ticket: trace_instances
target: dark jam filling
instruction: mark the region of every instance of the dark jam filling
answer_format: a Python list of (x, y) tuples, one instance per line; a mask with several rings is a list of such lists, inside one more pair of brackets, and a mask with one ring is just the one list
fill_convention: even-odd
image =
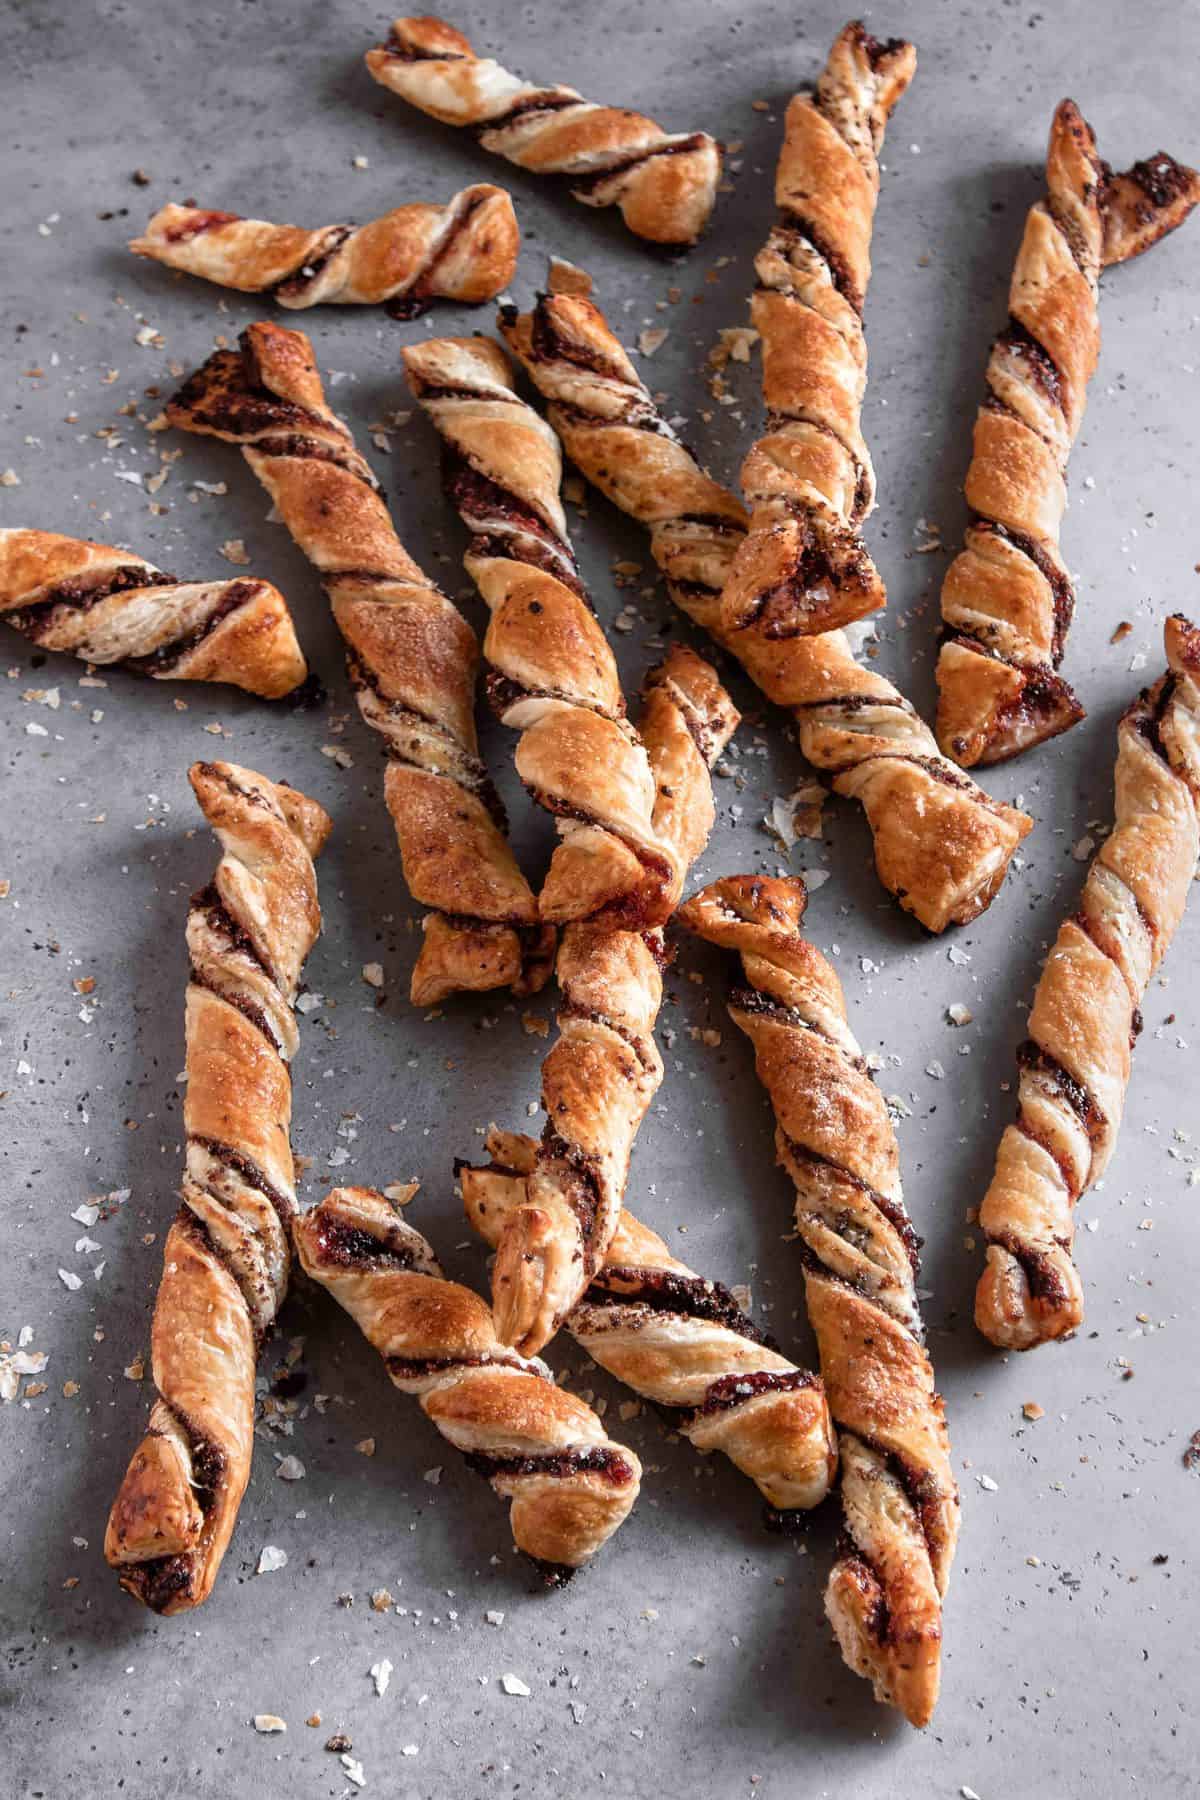
[(1027, 535), (977, 515), (971, 522), (971, 530), (979, 532), (989, 532), (1011, 544), (1029, 559), (1044, 577), (1051, 589), (1054, 620), (1052, 643), (1052, 661), (1056, 668), (1061, 660), (1065, 638), (1071, 622), (1074, 606), (1074, 591), (1068, 575), (1035, 540)]
[(267, 1199), (285, 1228), (294, 1215), (295, 1207), (291, 1198), (274, 1185), (266, 1174), (252, 1158), (217, 1139), (192, 1134), (188, 1141), (204, 1149), (218, 1161), (234, 1171), (249, 1186), (253, 1188)]
[(448, 499), (468, 521), (478, 518), (507, 525), (533, 538), (549, 542), (562, 553), (569, 565), (572, 560), (568, 551), (544, 520), (509, 491), (473, 467), (453, 451), (447, 451), (443, 466), (443, 486)]
[(193, 211), (187, 220), (176, 223), (164, 232), (164, 241), (171, 244), (187, 242), (222, 225), (241, 221), (241, 215), (213, 209)]
[(997, 348), (1019, 357), (1032, 381), (1052, 404), (1061, 411), (1063, 407), (1062, 376), (1057, 364), (1041, 342), (1022, 324), (1010, 315), (1007, 327), (997, 340)]
[(770, 1392), (790, 1392), (814, 1388), (819, 1385), (818, 1378), (810, 1372), (796, 1369), (784, 1372), (761, 1371), (745, 1374), (732, 1374), (720, 1378), (707, 1389), (704, 1401), (694, 1416), (700, 1418), (734, 1408), (746, 1401)]
[[(547, 296), (540, 293), (532, 315), (530, 346), (532, 360), (545, 362), (564, 361), (574, 367), (621, 382), (625, 379), (622, 371), (613, 360), (591, 345), (563, 336), (556, 327)], [(501, 326), (511, 329), (517, 324), (519, 313), (517, 307), (505, 307), (501, 315)], [(595, 423), (590, 414), (583, 418)]]
[(489, 201), (486, 195), (474, 194), (467, 200), (448, 228), (429, 264), (406, 294), (394, 297), (387, 305), (389, 315), (398, 320), (411, 320), (425, 310), (433, 291), (438, 270), (449, 257), (475, 213)]
[(277, 283), (271, 291), (276, 299), (300, 297), (315, 282), (355, 230), (350, 224), (331, 227), (324, 247), (318, 256), (305, 262), (299, 270)]
[(124, 565), (96, 577), (85, 576), (57, 584), (43, 599), (2, 615), (6, 623), (37, 641), (53, 622), (53, 616), (60, 607), (79, 613), (85, 613), (113, 595), (128, 591), (176, 585), (175, 576), (139, 565)]
[(783, 230), (808, 243), (827, 268), (835, 289), (857, 314), (862, 315), (864, 297), (854, 280), (846, 260), (805, 216), (791, 209), (782, 209), (779, 223)]
[(1028, 1069), (1048, 1079), (1075, 1114), (1091, 1142), (1095, 1143), (1104, 1130), (1106, 1123), (1105, 1115), (1085, 1087), (1072, 1076), (1058, 1060), (1032, 1040), (1027, 1040), (1019, 1046), (1017, 1053), (1018, 1068)]
[(413, 1249), (398, 1239), (382, 1238), (366, 1229), (317, 1211), (315, 1241), (321, 1262), (328, 1266), (351, 1268), (362, 1265), (397, 1270), (412, 1270), (416, 1260)]
[(704, 133), (696, 133), (676, 142), (662, 142), (650, 145), (605, 167), (586, 174), (569, 176), (570, 185), (574, 193), (590, 193), (606, 182), (656, 158), (690, 154), (704, 148), (709, 141)]
[(626, 1458), (612, 1448), (594, 1447), (527, 1456), (496, 1456), (478, 1452), (469, 1452), (464, 1456), (468, 1466), (488, 1479), (507, 1476), (538, 1475), (564, 1479), (579, 1474), (596, 1474), (611, 1486), (625, 1486), (633, 1480), (633, 1470)]
[(230, 582), (219, 603), (204, 621), (183, 637), (163, 645), (147, 655), (125, 659), (125, 666), (150, 676), (168, 674), (199, 647), (234, 612), (256, 599), (261, 591), (261, 583), (243, 579)]
[[(192, 908), (203, 912), (210, 928), (225, 939), (232, 949), (248, 957), (264, 972), (274, 985), (279, 986), (278, 977), (265, 960), (253, 941), (223, 904), (215, 884), (211, 883), (192, 895), (190, 903)], [(213, 765), (204, 765), (206, 772), (213, 773)]]
[(450, 1369), (489, 1367), (523, 1369), (524, 1365), (518, 1359), (501, 1353), (494, 1355), (474, 1355), (464, 1354), (440, 1357), (408, 1358), (398, 1355), (387, 1355), (384, 1360), (389, 1374), (396, 1381), (420, 1379)]
[(650, 1311), (712, 1321), (756, 1344), (773, 1347), (766, 1335), (741, 1309), (727, 1288), (697, 1276), (685, 1276), (674, 1271), (606, 1265), (587, 1293), (588, 1303), (604, 1308), (640, 1306)]
[(1015, 1258), (1023, 1269), (1032, 1297), (1051, 1307), (1061, 1306), (1068, 1298), (1068, 1289), (1064, 1279), (1048, 1252), (1033, 1247), (1012, 1236), (1001, 1234), (990, 1239)]

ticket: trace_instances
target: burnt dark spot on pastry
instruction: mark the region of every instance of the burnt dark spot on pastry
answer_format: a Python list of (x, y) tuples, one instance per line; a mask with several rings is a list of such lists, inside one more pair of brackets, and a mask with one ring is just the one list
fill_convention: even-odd
[(160, 646), (150, 654), (124, 659), (124, 666), (152, 677), (169, 676), (191, 655), (234, 613), (258, 600), (263, 592), (263, 584), (257, 581), (242, 579), (224, 584), (225, 590), (218, 603), (201, 623), (183, 637)]
[(52, 629), (60, 610), (84, 614), (112, 596), (122, 593), (178, 585), (175, 576), (138, 564), (129, 564), (63, 581), (48, 589), (38, 601), (0, 614), (3, 621), (38, 643)]
[(193, 1134), (189, 1136), (189, 1143), (197, 1145), (238, 1175), (246, 1184), (260, 1193), (269, 1201), (285, 1230), (295, 1214), (295, 1203), (292, 1197), (276, 1186), (253, 1158), (216, 1138)]
[[(587, 1291), (587, 1303), (602, 1309), (643, 1308), (648, 1311), (702, 1320), (720, 1325), (755, 1344), (774, 1349), (774, 1343), (738, 1305), (730, 1291), (720, 1283), (666, 1269), (605, 1264)], [(630, 1329), (631, 1320), (622, 1318), (621, 1329)]]
[(465, 1459), (469, 1467), (489, 1480), (501, 1477), (534, 1476), (568, 1479), (578, 1475), (595, 1475), (614, 1487), (624, 1487), (634, 1480), (634, 1470), (627, 1458), (616, 1449), (606, 1446), (581, 1446), (560, 1451), (508, 1456), (476, 1452), (465, 1452)]
[(779, 1508), (767, 1503), (762, 1507), (762, 1519), (765, 1530), (782, 1537), (798, 1537), (807, 1535), (813, 1523), (814, 1514), (811, 1508)]
[(276, 284), (270, 291), (273, 297), (280, 300), (300, 298), (314, 285), (333, 258), (353, 234), (356, 228), (347, 224), (328, 227), (322, 248), (316, 255), (308, 259), (293, 273)]
[(1019, 1069), (1035, 1074), (1050, 1084), (1076, 1116), (1093, 1147), (1107, 1128), (1106, 1116), (1086, 1087), (1066, 1069), (1062, 1063), (1034, 1040), (1028, 1038), (1017, 1049), (1017, 1061)]
[(570, 1583), (578, 1572), (577, 1568), (571, 1565), (557, 1563), (544, 1559), (526, 1555), (525, 1559), (538, 1576), (541, 1586), (548, 1591), (562, 1590)]
[(696, 1411), (695, 1418), (711, 1416), (719, 1412), (733, 1409), (745, 1402), (770, 1393), (785, 1393), (817, 1388), (821, 1385), (818, 1377), (810, 1371), (793, 1369), (786, 1371), (760, 1371), (723, 1376), (711, 1384), (700, 1407)]

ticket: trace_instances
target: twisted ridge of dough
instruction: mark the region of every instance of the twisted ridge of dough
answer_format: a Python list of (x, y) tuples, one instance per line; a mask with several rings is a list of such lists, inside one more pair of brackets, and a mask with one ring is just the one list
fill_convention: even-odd
[(818, 769), (832, 776), (834, 789), (863, 804), (873, 834), (877, 872), (885, 887), (932, 932), (968, 922), (986, 908), (1002, 884), (1014, 851), (1033, 823), (1026, 814), (992, 799), (940, 753), (932, 733), (892, 682), (858, 665), (843, 631), (780, 638), (765, 630), (726, 631), (720, 597), (747, 526), (740, 502), (703, 471), (655, 403), (598, 308), (586, 299), (557, 293), (540, 297), (532, 313), (503, 312), (505, 339), (548, 402), (548, 415), (573, 462), (607, 497), (649, 529), (651, 549), (676, 604), (737, 658), (768, 699), (792, 712), (803, 754)]
[[(772, 1510), (809, 1509), (826, 1497), (837, 1468), (836, 1445), (820, 1378), (788, 1361), (755, 1325), (724, 1286), (700, 1276), (672, 1256), (662, 1239), (623, 1208), (602, 1265), (563, 1325), (592, 1360), (643, 1397), (680, 1413), (673, 1423), (701, 1451), (721, 1450), (756, 1484)], [(526, 1203), (527, 1179), (536, 1166), (537, 1143), (530, 1137), (491, 1128), (485, 1143), (490, 1162), (482, 1167), (458, 1164), (466, 1213), (475, 1230), (495, 1248), (512, 1211)]]
[(267, 293), (286, 309), (305, 309), (322, 303), (375, 304), (387, 301), (394, 316), (407, 320), (420, 314), (435, 297), (473, 305), (491, 300), (507, 286), (516, 268), (520, 238), (512, 201), (505, 189), (479, 183), (458, 192), (444, 205), (413, 204), (400, 207), (362, 226), (343, 224), (310, 229), (246, 218), (233, 213), (171, 203), (160, 209), (128, 247), (137, 254), (241, 292)]
[(482, 147), (533, 173), (565, 177), (575, 198), (594, 208), (617, 204), (628, 227), (638, 235), (662, 244), (694, 243), (711, 215), (721, 169), (721, 146), (706, 133), (665, 133), (654, 121), (630, 110), (606, 107), (585, 100), (572, 87), (530, 85), (491, 59), (477, 57), (467, 37), (442, 20), (429, 16), (396, 18), (387, 41), (368, 52), (365, 59), (372, 78), (423, 112), (449, 125), (474, 128)]
[(745, 985), (732, 993), (729, 1014), (754, 1045), (757, 1071), (777, 1117), (777, 1152), (796, 1188), (796, 1224), (804, 1252), (806, 1297), (832, 1417), (839, 1430), (842, 1501), (848, 1546), (832, 1568), (825, 1607), (849, 1666), (873, 1681), (877, 1699), (898, 1707), (916, 1726), (928, 1723), (936, 1704), (940, 1675), (941, 1610), (958, 1531), (958, 1502), (942, 1405), (923, 1343), (916, 1285), (918, 1243), (903, 1203), (895, 1137), (888, 1113), (848, 1025), (840, 982), (828, 961), (798, 933), (806, 899), (802, 881), (735, 876), (709, 886), (679, 909), (681, 923), (696, 934), (740, 955)]
[(1085, 710), (1058, 670), (1074, 607), (1074, 587), (1060, 553), (1059, 534), (1067, 499), (1064, 471), (1084, 413), (1087, 386), (1099, 358), (1098, 285), (1102, 269), (1141, 253), (1183, 222), (1200, 197), (1200, 177), (1162, 152), (1116, 176), (1098, 157), (1093, 133), (1071, 100), (1062, 101), (1053, 115), (1046, 166), (1046, 197), (1031, 208), (1011, 279), (1008, 324), (992, 346), (987, 371), (987, 397), (977, 416), (965, 491), (972, 516), (963, 550), (948, 569), (941, 595), (945, 634), (937, 665), (939, 743), (963, 768), (1002, 761), (1075, 725)]
[(158, 1397), (109, 1516), (104, 1553), (128, 1592), (158, 1613), (188, 1611), (208, 1597), (227, 1547), (251, 1468), (256, 1353), (286, 1294), (290, 1270), (289, 1224), (295, 1210), (294, 1171), (288, 1135), (291, 1105), (289, 1065), (298, 1043), (292, 1007), (302, 966), (321, 928), (313, 859), (326, 841), (331, 821), (317, 804), (298, 792), (231, 763), (197, 763), (188, 771), (192, 788), (224, 851), (211, 885), (193, 898), (187, 925), (190, 970), (186, 1007), (186, 1161), (181, 1208), (168, 1233), (152, 1331), (152, 1373)]
[(269, 582), (249, 578), (182, 584), (141, 557), (104, 545), (37, 530), (0, 528), (0, 619), (44, 650), (73, 655), (100, 667), (118, 665), (157, 679), (220, 681), (272, 700), (286, 695), (306, 679), (307, 668), (285, 599)]
[(888, 117), (916, 71), (916, 50), (901, 39), (882, 44), (854, 21), (839, 34), (813, 94), (796, 94), (789, 106), (775, 185), (779, 219), (757, 259), (751, 318), (761, 337), (767, 429), (744, 460), (741, 486), (752, 511), (749, 533), (737, 552), (721, 601), (722, 628), (732, 636), (753, 631), (775, 638), (835, 629), (884, 606), (887, 594), (858, 531), (874, 504), (874, 475), (859, 421), (868, 365), (861, 315), (870, 271), (869, 250), (879, 182), (878, 155)]
[(489, 1305), (469, 1288), (445, 1279), (429, 1244), (380, 1193), (361, 1188), (338, 1188), (292, 1225), (296, 1249), (305, 1272), (329, 1291), (382, 1356), (393, 1384), (416, 1399), (437, 1429), (510, 1505), (510, 1521), (515, 1544), (561, 1582), (600, 1548), (629, 1514), (640, 1488), (641, 1465), (634, 1453), (608, 1437), (597, 1415), (582, 1400), (559, 1387), (544, 1362), (519, 1356), (495, 1336)]
[(238, 350), (217, 350), (167, 405), (171, 424), (238, 444), (297, 543), (321, 577), (348, 654), (348, 667), (362, 717), (384, 740), (388, 760), (384, 791), (398, 838), (406, 882), (416, 901), (432, 907), (410, 989), (414, 1004), (429, 1005), (457, 991), (485, 991), (509, 985), (518, 993), (537, 991), (551, 972), (553, 936), (538, 923), (536, 902), (506, 842), (502, 808), (478, 754), (473, 708), (478, 649), (471, 626), (403, 550), (376, 479), (345, 425), (327, 406), (309, 340), (300, 332), (260, 321), (241, 334)]
[(1074, 1331), (1083, 1320), (1082, 1285), (1072, 1257), (1075, 1207), (1082, 1193), (1102, 1176), (1115, 1146), (1130, 1073), (1132, 1047), (1141, 1028), (1140, 1001), (1182, 918), (1200, 846), (1200, 631), (1176, 614), (1164, 626), (1168, 671), (1127, 710), (1118, 728), (1114, 829), (1091, 862), (1078, 909), (1061, 927), (1041, 973), (1030, 1016), (1028, 1039), (1019, 1052), (1018, 1117), (1002, 1134), (993, 1177), (978, 1215), (990, 1248), (976, 1294), (975, 1321), (988, 1340), (1007, 1349), (1027, 1349)]

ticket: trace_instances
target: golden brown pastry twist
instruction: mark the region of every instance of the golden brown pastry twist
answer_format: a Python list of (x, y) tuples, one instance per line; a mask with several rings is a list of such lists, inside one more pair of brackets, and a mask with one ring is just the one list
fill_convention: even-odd
[(389, 313), (405, 320), (419, 315), (435, 297), (472, 305), (492, 299), (507, 286), (516, 268), (520, 238), (511, 198), (502, 188), (482, 183), (463, 189), (444, 205), (404, 205), (366, 224), (307, 229), (246, 218), (233, 213), (171, 203), (160, 209), (128, 247), (137, 254), (241, 292), (267, 293), (286, 309), (303, 309), (323, 303), (358, 304), (389, 303)]
[[(654, 1403), (680, 1412), (674, 1426), (703, 1452), (719, 1450), (756, 1483), (773, 1513), (812, 1508), (826, 1497), (837, 1468), (836, 1444), (820, 1378), (788, 1361), (745, 1313), (726, 1287), (700, 1276), (670, 1254), (663, 1240), (623, 1208), (604, 1261), (563, 1325), (592, 1361)], [(491, 1161), (482, 1167), (458, 1164), (465, 1209), (474, 1228), (495, 1248), (513, 1211), (527, 1202), (527, 1181), (537, 1164), (536, 1140), (492, 1128), (485, 1143)]]
[(964, 767), (1001, 761), (1076, 724), (1085, 712), (1070, 686), (1057, 674), (1074, 606), (1074, 587), (1060, 553), (1059, 532), (1067, 498), (1065, 471), (1099, 353), (1098, 280), (1102, 269), (1139, 254), (1183, 222), (1200, 197), (1200, 176), (1161, 153), (1117, 176), (1099, 159), (1092, 131), (1072, 101), (1063, 100), (1053, 115), (1046, 166), (1046, 197), (1031, 208), (1010, 284), (1008, 326), (993, 344), (987, 370), (987, 399), (978, 412), (965, 490), (972, 516), (964, 549), (948, 569), (941, 596), (945, 635), (938, 661), (939, 706), (936, 727), (942, 749)]
[(693, 932), (740, 955), (745, 984), (731, 994), (730, 1015), (754, 1045), (757, 1071), (775, 1111), (777, 1155), (796, 1185), (796, 1226), (803, 1246), (807, 1305), (831, 1413), (840, 1433), (841, 1493), (848, 1547), (834, 1565), (826, 1591), (826, 1609), (849, 1666), (873, 1681), (877, 1698), (900, 1708), (916, 1726), (928, 1723), (936, 1704), (940, 1675), (941, 1607), (957, 1539), (958, 1501), (941, 1401), (924, 1346), (915, 1284), (918, 1244), (903, 1203), (895, 1137), (887, 1110), (848, 1026), (841, 986), (830, 963), (798, 933), (806, 899), (802, 881), (736, 876), (711, 885), (680, 908), (680, 921)]
[(721, 168), (721, 146), (706, 133), (667, 134), (652, 120), (629, 110), (598, 106), (564, 86), (539, 87), (514, 76), (490, 58), (479, 58), (464, 34), (435, 17), (396, 18), (387, 41), (366, 53), (366, 64), (374, 79), (425, 113), (449, 125), (473, 128), (482, 147), (531, 172), (565, 177), (575, 198), (594, 208), (617, 204), (627, 225), (636, 234), (658, 243), (691, 244), (705, 227), (713, 206)]
[(542, 297), (532, 313), (504, 312), (505, 339), (548, 401), (549, 416), (572, 461), (606, 496), (649, 529), (652, 552), (677, 606), (735, 655), (766, 696), (792, 713), (803, 754), (832, 778), (835, 791), (861, 801), (874, 837), (877, 870), (884, 885), (932, 932), (968, 922), (986, 908), (1004, 880), (1013, 851), (1033, 824), (1026, 814), (993, 800), (941, 755), (933, 735), (893, 683), (857, 664), (844, 632), (782, 637), (763, 627), (728, 633), (722, 618), (721, 593), (747, 526), (740, 502), (703, 471), (655, 403), (598, 308), (587, 300), (561, 294)]
[(379, 485), (346, 426), (327, 406), (309, 340), (302, 332), (260, 322), (242, 332), (239, 350), (217, 350), (166, 407), (171, 424), (239, 444), (296, 542), (320, 575), (348, 652), (348, 666), (361, 714), (384, 739), (388, 758), (385, 789), (409, 889), (418, 902), (438, 909), (424, 920), (425, 937), (411, 980), (413, 1003), (427, 1006), (457, 991), (484, 991), (508, 985), (518, 993), (536, 991), (549, 976), (554, 939), (538, 922), (536, 902), (506, 842), (503, 810), (478, 755), (473, 706), (478, 644), (468, 622), (407, 555), (396, 533)]
[(383, 1357), (393, 1384), (415, 1397), (438, 1430), (510, 1505), (513, 1541), (559, 1583), (600, 1549), (629, 1513), (639, 1492), (641, 1465), (632, 1451), (608, 1438), (599, 1418), (585, 1402), (559, 1387), (544, 1363), (519, 1356), (496, 1338), (489, 1305), (469, 1288), (444, 1278), (430, 1245), (381, 1194), (365, 1188), (338, 1188), (292, 1225), (296, 1249), (305, 1272), (329, 1291)]
[(1164, 626), (1168, 670), (1125, 714), (1119, 726), (1115, 784), (1115, 827), (1091, 863), (1077, 912), (1062, 925), (1042, 971), (1029, 1020), (1029, 1037), (1019, 1052), (1018, 1115), (1001, 1137), (994, 1174), (978, 1216), (990, 1247), (976, 1297), (975, 1320), (986, 1337), (1006, 1349), (1027, 1349), (1075, 1330), (1083, 1319), (1082, 1286), (1072, 1256), (1075, 1205), (1082, 1193), (1102, 1176), (1115, 1147), (1131, 1066), (1131, 1049), (1141, 1028), (1140, 1001), (1181, 920), (1200, 849), (1200, 631), (1176, 614)]
[(224, 851), (211, 885), (193, 897), (187, 928), (190, 971), (186, 1005), (186, 1159), (181, 1208), (168, 1233), (152, 1329), (152, 1372), (157, 1394), (146, 1435), (131, 1461), (108, 1520), (104, 1551), (126, 1590), (158, 1613), (173, 1614), (197, 1606), (208, 1596), (228, 1545), (251, 1468), (256, 1353), (286, 1294), (290, 1270), (289, 1224), (295, 1209), (294, 1170), (289, 1141), (291, 1098), (289, 1065), (298, 1043), (292, 1006), (301, 970), (321, 924), (313, 862), (331, 829), (326, 813), (305, 795), (231, 763), (197, 763), (188, 771), (193, 790)]
[(285, 599), (270, 583), (250, 578), (182, 584), (141, 557), (107, 546), (34, 529), (0, 529), (0, 618), (43, 650), (71, 654), (97, 666), (119, 665), (157, 679), (220, 681), (270, 699), (281, 698), (303, 682), (308, 672)]

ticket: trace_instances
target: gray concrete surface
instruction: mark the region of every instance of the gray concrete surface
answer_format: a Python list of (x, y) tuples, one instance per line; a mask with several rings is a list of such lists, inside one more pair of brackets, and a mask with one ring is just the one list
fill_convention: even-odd
[[(1104, 355), (1074, 458), (1065, 548), (1081, 592), (1066, 665), (1091, 714), (1072, 735), (987, 778), (1038, 816), (1021, 864), (985, 918), (952, 940), (928, 941), (875, 884), (864, 823), (850, 805), (827, 808), (825, 836), (789, 862), (831, 872), (809, 911), (813, 938), (838, 956), (857, 1033), (889, 1058), (882, 1082), (911, 1109), (900, 1130), (908, 1199), (926, 1243), (927, 1314), (964, 1494), (964, 1533), (947, 1609), (943, 1704), (924, 1736), (879, 1709), (834, 1652), (819, 1603), (838, 1523), (831, 1508), (794, 1544), (763, 1534), (756, 1494), (724, 1464), (705, 1464), (646, 1415), (620, 1428), (648, 1464), (642, 1504), (597, 1564), (562, 1595), (541, 1596), (509, 1550), (505, 1512), (444, 1446), (323, 1295), (294, 1294), (264, 1372), (299, 1338), (306, 1383), (289, 1437), (265, 1437), (220, 1585), (202, 1612), (160, 1622), (122, 1597), (100, 1554), (107, 1505), (145, 1418), (149, 1388), (122, 1373), (143, 1350), (179, 1160), (184, 908), (214, 860), (183, 779), (191, 759), (220, 753), (287, 777), (330, 805), (338, 826), (320, 875), (328, 928), (308, 971), (325, 1004), (303, 1022), (294, 1127), (311, 1200), (333, 1179), (423, 1181), (413, 1214), (463, 1279), (485, 1279), (452, 1190), (451, 1158), (474, 1153), (487, 1120), (523, 1123), (543, 1048), (502, 1001), (460, 1004), (427, 1021), (405, 1003), (415, 924), (386, 823), (376, 745), (354, 715), (322, 595), (235, 452), (142, 429), (173, 377), (257, 314), (252, 303), (131, 260), (123, 241), (168, 196), (313, 223), (366, 215), (488, 175), (512, 186), (526, 235), (516, 294), (529, 296), (551, 248), (588, 265), (625, 331), (671, 327), (649, 368), (716, 469), (731, 478), (759, 416), (756, 365), (732, 368), (733, 408), (712, 405), (702, 365), (720, 327), (741, 323), (787, 96), (816, 71), (844, 14), (832, 5), (467, 5), (457, 20), (513, 65), (744, 143), (706, 244), (672, 260), (389, 100), (360, 65), (386, 14), (341, 0), (194, 5), (0, 3), (4, 47), (0, 435), (0, 519), (127, 543), (183, 574), (221, 574), (230, 537), (287, 592), (329, 700), (314, 714), (120, 676), (81, 690), (79, 666), (3, 639), (0, 1059), (3, 1179), (0, 1336), (50, 1353), (42, 1391), (0, 1408), (0, 1789), (13, 1797), (334, 1796), (355, 1791), (326, 1737), (348, 1732), (370, 1793), (389, 1796), (953, 1797), (1011, 1800), (1197, 1792), (1196, 1477), (1180, 1458), (1200, 1419), (1195, 1358), (1197, 1103), (1200, 911), (1188, 919), (1150, 996), (1121, 1145), (1107, 1182), (1082, 1207), (1088, 1326), (1072, 1345), (1005, 1362), (973, 1335), (969, 1303), (979, 1261), (966, 1214), (983, 1192), (1038, 960), (1083, 876), (1071, 847), (1110, 817), (1114, 719), (1157, 667), (1165, 611), (1199, 608), (1194, 503), (1199, 225), (1104, 282)], [(868, 533), (890, 588), (879, 661), (929, 706), (942, 555), (914, 553), (929, 519), (956, 545), (970, 421), (1054, 102), (1071, 92), (1119, 164), (1163, 147), (1196, 159), (1200, 134), (1178, 8), (910, 3), (869, 20), (918, 41), (921, 70), (889, 133), (868, 323), (872, 376), (865, 417), (882, 496)], [(630, 1197), (700, 1269), (747, 1281), (776, 1334), (808, 1355), (786, 1179), (773, 1168), (767, 1109), (735, 1033), (706, 1049), (686, 1029), (721, 1017), (718, 961), (685, 946), (670, 979), (668, 1078), (636, 1149)], [(404, 327), (371, 310), (306, 314), (333, 396), (368, 446), (367, 422), (405, 405), (397, 350), (421, 332), (486, 328), (489, 315), (447, 309)], [(726, 782), (704, 874), (782, 864), (759, 819), (802, 771), (784, 729), (737, 680), (745, 792)], [(411, 550), (455, 591), (462, 534), (439, 500), (432, 434), (414, 417), (375, 458)], [(594, 499), (576, 534), (604, 618), (638, 595), (614, 590), (612, 559), (647, 560), (638, 534)], [(617, 646), (631, 690), (676, 622), (656, 596)], [(486, 743), (533, 866), (549, 834), (511, 782), (508, 744), (489, 726)], [(129, 1194), (89, 1231), (70, 1216), (90, 1195)], [(178, 449), (156, 503), (138, 483)], [(285, 1570), (253, 1574), (265, 1544), (288, 1551)], [(257, 1712), (281, 1714), (286, 1736), (255, 1736)], [(387, 978), (379, 1003), (359, 972), (378, 959)], [(368, 1672), (385, 1655), (396, 1670), (382, 1699)], [(284, 1452), (305, 1463), (300, 1483), (275, 1478)], [(579, 1373), (616, 1411), (619, 1389)], [(383, 1586), (401, 1610), (370, 1610)]]

